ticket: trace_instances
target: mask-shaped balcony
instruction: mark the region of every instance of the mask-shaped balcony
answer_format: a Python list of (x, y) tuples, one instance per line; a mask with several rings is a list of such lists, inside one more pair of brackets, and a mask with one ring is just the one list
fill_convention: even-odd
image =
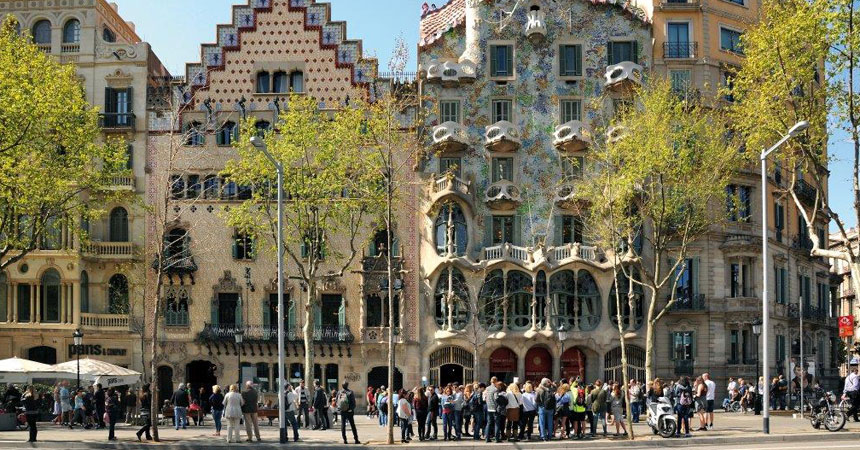
[(583, 200), (577, 198), (574, 183), (562, 183), (557, 189), (554, 198), (555, 203), (559, 208), (569, 210), (579, 211), (587, 209), (588, 204)]
[(628, 131), (626, 127), (619, 125), (617, 125), (612, 127), (606, 132), (607, 136), (608, 143), (616, 143), (628, 136)]
[(449, 121), (434, 127), (432, 132), (433, 146), (433, 151), (444, 153), (452, 153), (465, 150), (468, 146), (467, 133), (465, 128), (458, 123)]
[(486, 127), (485, 138), (485, 146), (489, 151), (498, 152), (512, 152), (517, 150), (521, 147), (521, 142), (519, 136), (519, 132), (516, 126), (510, 122), (506, 121), (499, 121), (492, 125)]
[(491, 208), (501, 210), (511, 210), (516, 208), (522, 201), (520, 189), (510, 181), (506, 180), (500, 180), (490, 185), (485, 194), (485, 201)]
[(559, 126), (555, 129), (553, 144), (559, 151), (573, 152), (585, 150), (591, 143), (591, 137), (590, 132), (586, 126), (581, 121), (573, 120)]
[(467, 83), (474, 82), (476, 77), (476, 68), (475, 64), (469, 61), (458, 62), (450, 61), (434, 61), (427, 65), (427, 81), (433, 83), (440, 83), (446, 87), (454, 87), (462, 83)]
[(644, 70), (642, 66), (629, 61), (624, 61), (618, 64), (608, 66), (605, 73), (604, 87), (611, 90), (625, 92), (635, 87), (641, 86), (643, 79), (643, 74)]
[(527, 13), (526, 35), (533, 43), (541, 42), (545, 39), (547, 32), (545, 12), (538, 10), (534, 10)]

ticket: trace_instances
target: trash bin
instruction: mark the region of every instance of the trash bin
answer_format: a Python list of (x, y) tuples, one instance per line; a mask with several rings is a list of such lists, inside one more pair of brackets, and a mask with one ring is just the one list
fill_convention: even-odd
[(16, 415), (12, 413), (4, 413), (0, 415), (0, 431), (12, 431), (17, 429)]

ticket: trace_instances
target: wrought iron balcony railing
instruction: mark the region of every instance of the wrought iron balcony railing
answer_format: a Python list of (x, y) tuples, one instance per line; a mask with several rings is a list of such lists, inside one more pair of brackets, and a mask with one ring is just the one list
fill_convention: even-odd
[[(706, 309), (705, 296), (704, 294), (692, 294), (676, 295), (675, 301), (670, 308), (671, 311), (702, 311)], [(671, 298), (667, 298), (667, 302), (672, 299)]]
[[(206, 323), (203, 329), (198, 335), (198, 340), (214, 342), (234, 342), (237, 330), (242, 330), (245, 342), (264, 342), (277, 341), (277, 328), (266, 326), (245, 326), (227, 325)], [(313, 341), (319, 343), (352, 343), (354, 338), (348, 325), (323, 325), (313, 327)], [(286, 342), (301, 342), (305, 338), (302, 329), (289, 328), (285, 330)]]
[(664, 42), (663, 47), (663, 59), (689, 59), (697, 57), (697, 42)]
[(101, 113), (99, 116), (99, 125), (102, 129), (110, 131), (135, 131), (136, 123), (136, 118), (134, 113)]

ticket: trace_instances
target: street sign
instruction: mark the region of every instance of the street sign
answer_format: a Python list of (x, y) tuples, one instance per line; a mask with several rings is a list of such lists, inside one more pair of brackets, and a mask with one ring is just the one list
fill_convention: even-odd
[(839, 337), (850, 337), (854, 336), (854, 327), (855, 327), (853, 315), (847, 315), (845, 316), (840, 316), (838, 319)]

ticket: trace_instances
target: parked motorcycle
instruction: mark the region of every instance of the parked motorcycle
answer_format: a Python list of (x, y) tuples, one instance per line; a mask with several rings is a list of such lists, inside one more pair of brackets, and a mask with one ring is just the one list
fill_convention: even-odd
[(648, 406), (650, 412), (647, 423), (651, 428), (654, 434), (658, 434), (664, 438), (672, 437), (675, 433), (678, 427), (677, 420), (674, 414), (673, 407), (669, 399), (665, 397), (660, 397), (657, 402), (650, 402)]
[(828, 431), (835, 432), (840, 430), (844, 427), (847, 420), (846, 414), (837, 406), (836, 399), (836, 395), (831, 391), (825, 392), (819, 389), (816, 393), (817, 401), (811, 402), (812, 410), (810, 414), (810, 421), (813, 428), (818, 429), (823, 425)]

